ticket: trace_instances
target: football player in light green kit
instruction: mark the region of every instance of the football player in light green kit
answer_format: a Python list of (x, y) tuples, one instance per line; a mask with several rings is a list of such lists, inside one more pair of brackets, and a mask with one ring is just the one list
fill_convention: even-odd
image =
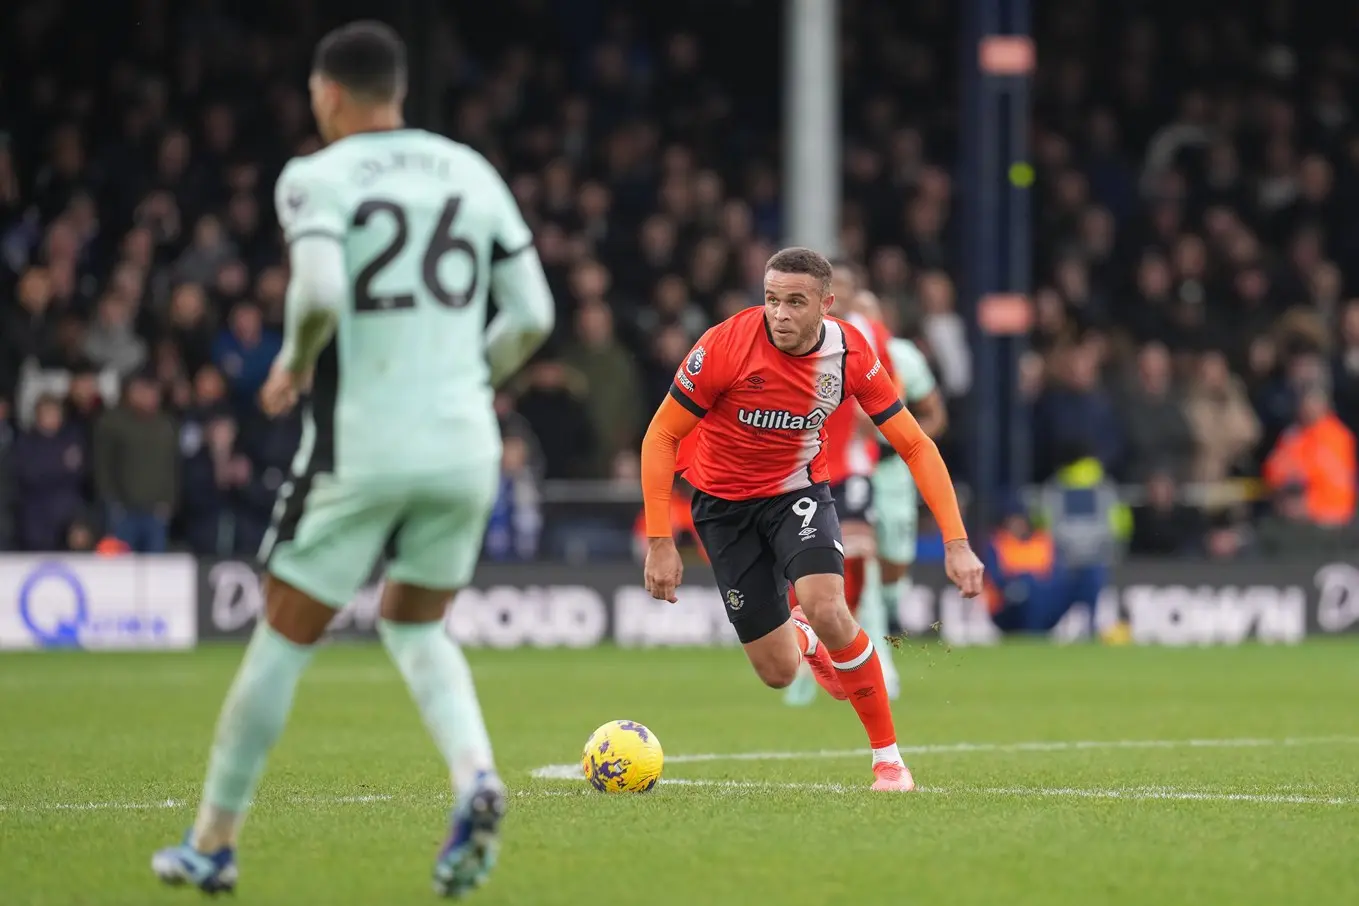
[[(860, 621), (876, 642), (886, 637), (889, 625), (889, 614), (909, 588), (908, 569), (915, 560), (919, 504), (915, 483), (907, 465), (889, 446), (885, 446), (872, 477), (878, 556), (876, 566), (866, 570), (865, 584), (860, 607)], [(925, 356), (912, 341), (895, 336), (889, 343), (889, 355), (904, 392), (904, 399), (927, 435), (937, 438), (947, 426), (947, 412)], [(883, 321), (884, 313), (876, 296), (866, 290), (856, 295), (856, 308), (871, 318)], [(900, 681), (891, 658), (883, 658), (884, 675), (890, 698), (898, 698)]]
[[(435, 863), (435, 889), (455, 897), (482, 883), (494, 862), (505, 801), (467, 663), (442, 624), (448, 600), (470, 580), (497, 485), (500, 445), (491, 388), (519, 367), (552, 329), (553, 302), (529, 232), (502, 178), (475, 150), (404, 125), (405, 47), (388, 26), (362, 21), (331, 32), (317, 48), (311, 79), (312, 107), (327, 149), (289, 163), (278, 180), (276, 200), (291, 259), (284, 347), (260, 396), (267, 414), (285, 413), (307, 389), (301, 443), (260, 554), (267, 563), (266, 608), (221, 712), (197, 821), (182, 844), (155, 853), (153, 869), (162, 880), (214, 892), (234, 887), (236, 839), (268, 754), (286, 722), (296, 685), (331, 617), (347, 604), (391, 539), (379, 630), (449, 768), (455, 793), (450, 833)], [(493, 290), (501, 311), (486, 327), (488, 290)]]

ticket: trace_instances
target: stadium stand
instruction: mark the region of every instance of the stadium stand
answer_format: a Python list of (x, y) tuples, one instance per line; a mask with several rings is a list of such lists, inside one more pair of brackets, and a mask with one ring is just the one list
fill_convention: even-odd
[[(1085, 0), (1039, 18), (1034, 113), (1036, 329), (1019, 377), (1033, 406), (1038, 481), (1075, 448), (1091, 450), (1123, 484), (1137, 515), (1134, 550), (1228, 556), (1284, 550), (1353, 520), (1359, 392), (1359, 132), (1349, 102), (1359, 64), (1346, 30), (1290, 3), (1247, 2), (1198, 18), (1171, 4), (1107, 4)], [(0, 11), (0, 550), (90, 549), (107, 533), (142, 551), (177, 545), (205, 554), (247, 553), (258, 544), (297, 435), (296, 423), (264, 421), (252, 403), (278, 345), (285, 274), (270, 195), (285, 160), (318, 147), (307, 114), (305, 47), (328, 22), (319, 2), (139, 4), (134, 18), (98, 3), (19, 0)], [(558, 336), (499, 400), (509, 444), (504, 498), (492, 525), (493, 557), (628, 556), (634, 505), (550, 508), (539, 545), (541, 490), (563, 480), (635, 482), (637, 444), (646, 419), (693, 339), (711, 322), (758, 301), (762, 265), (780, 239), (778, 24), (769, 4), (728, 2), (720, 16), (688, 14), (684, 2), (637, 16), (628, 3), (504, 1), (429, 24), (422, 44), (443, 76), (421, 87), (453, 136), (478, 148), (503, 170), (531, 223), (558, 302)], [(844, 28), (844, 204), (840, 251), (859, 262), (901, 331), (916, 338), (934, 365), (962, 433), (972, 369), (965, 316), (953, 288), (956, 124), (953, 5), (944, 0), (851, 4)], [(942, 442), (955, 472), (966, 478), (960, 436)]]

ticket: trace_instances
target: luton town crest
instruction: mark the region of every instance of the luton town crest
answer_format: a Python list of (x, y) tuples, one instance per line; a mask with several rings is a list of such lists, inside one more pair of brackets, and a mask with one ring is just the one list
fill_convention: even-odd
[(818, 374), (816, 385), (816, 392), (819, 398), (829, 401), (837, 400), (840, 392), (840, 379), (837, 375), (829, 373)]

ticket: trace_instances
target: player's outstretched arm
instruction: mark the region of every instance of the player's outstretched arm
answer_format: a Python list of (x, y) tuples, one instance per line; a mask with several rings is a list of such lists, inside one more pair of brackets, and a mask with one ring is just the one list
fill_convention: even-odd
[(535, 249), (530, 245), (492, 264), (492, 290), (500, 309), (486, 331), (486, 351), (493, 386), (498, 386), (514, 374), (544, 342), (554, 326), (555, 308), (548, 282)]
[(936, 445), (904, 406), (896, 380), (857, 330), (846, 324), (846, 335), (850, 358), (847, 364), (850, 391), (877, 425), (883, 436), (908, 465), (923, 499), (939, 525), (945, 542), (945, 565), (947, 574), (966, 597), (974, 597), (983, 591), (983, 566), (970, 547), (951, 478)]
[(645, 582), (647, 589), (656, 599), (676, 602), (675, 590), (682, 580), (682, 562), (673, 540), (670, 517), (672, 492), (679, 444), (697, 425), (700, 418), (668, 395), (663, 401), (648, 427), (641, 449), (641, 478), (644, 501), (644, 517), (648, 546), (645, 569)]

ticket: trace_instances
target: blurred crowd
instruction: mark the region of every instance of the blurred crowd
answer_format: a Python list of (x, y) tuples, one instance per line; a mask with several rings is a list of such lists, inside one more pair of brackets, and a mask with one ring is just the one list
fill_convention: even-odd
[[(1041, 66), (1034, 87), (1035, 332), (1018, 379), (1032, 407), (1037, 481), (1076, 456), (1093, 456), (1134, 494), (1134, 552), (1230, 556), (1304, 536), (1287, 526), (1335, 527), (1353, 521), (1359, 414), (1359, 228), (1359, 129), (1348, 103), (1359, 69), (1354, 15), (1315, 25), (1297, 4), (1257, 0), (1197, 19), (1160, 4), (1047, 3), (1035, 25)], [(297, 438), (297, 423), (261, 418), (253, 401), (277, 348), (287, 271), (269, 198), (287, 158), (314, 150), (305, 81), (312, 43), (334, 11), (318, 0), (264, 3), (19, 1), (0, 8), (0, 511), (0, 549), (86, 549), (108, 534), (135, 549), (241, 554), (258, 545)], [(480, 149), (504, 172), (534, 231), (558, 304), (558, 328), (547, 349), (498, 399), (506, 441), (504, 489), (488, 535), (488, 556), (513, 559), (561, 554), (562, 524), (539, 503), (544, 479), (636, 479), (639, 435), (692, 341), (711, 323), (759, 301), (763, 264), (782, 236), (779, 33), (770, 2), (685, 3), (652, 7), (598, 0), (503, 0), (488, 11), (464, 3), (421, 35), (437, 77), (419, 77), (421, 105), (440, 110), (447, 133)], [(934, 366), (957, 427), (940, 444), (961, 478), (972, 367), (967, 325), (955, 295), (956, 6), (948, 0), (846, 3), (843, 38), (845, 199), (839, 251), (859, 265), (898, 333), (915, 339)], [(626, 550), (632, 512), (603, 526), (597, 550)]]

